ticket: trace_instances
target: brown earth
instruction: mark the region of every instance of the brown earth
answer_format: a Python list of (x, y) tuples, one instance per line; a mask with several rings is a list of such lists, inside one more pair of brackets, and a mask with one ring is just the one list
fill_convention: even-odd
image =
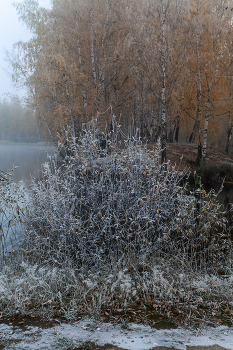
[[(167, 159), (171, 164), (172, 166), (176, 165), (181, 170), (187, 168), (191, 171), (193, 171), (197, 168), (194, 164), (197, 156), (197, 145), (192, 144), (188, 143), (167, 143)], [(225, 163), (233, 165), (233, 155), (227, 153), (222, 151), (215, 148), (207, 148), (206, 159), (205, 165), (211, 165), (216, 166)], [(148, 147), (149, 149), (153, 149), (153, 144), (149, 144)]]

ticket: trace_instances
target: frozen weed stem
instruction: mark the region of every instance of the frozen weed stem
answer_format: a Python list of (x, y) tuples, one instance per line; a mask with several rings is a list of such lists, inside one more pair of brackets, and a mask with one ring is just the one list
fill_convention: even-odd
[(38, 316), (48, 319), (62, 316), (71, 321), (79, 316), (88, 315), (99, 319), (102, 311), (108, 309), (111, 315), (117, 314), (119, 309), (127, 311), (130, 306), (137, 312), (138, 305), (149, 307), (154, 310), (159, 311), (164, 315), (169, 315), (176, 311), (184, 316), (178, 321), (187, 324), (195, 324), (204, 318), (209, 322), (216, 313), (218, 320), (224, 314), (232, 313), (233, 299), (233, 278), (223, 279), (213, 275), (203, 275), (199, 273), (173, 274), (168, 274), (162, 267), (154, 268), (150, 271), (138, 274), (127, 270), (116, 271), (110, 277), (99, 272), (89, 273), (88, 277), (69, 268), (62, 269), (58, 268), (32, 266), (23, 263), (19, 272), (13, 274), (11, 269), (4, 268), (0, 274), (0, 307), (2, 312), (1, 316), (8, 317), (18, 315), (25, 316), (29, 315)]

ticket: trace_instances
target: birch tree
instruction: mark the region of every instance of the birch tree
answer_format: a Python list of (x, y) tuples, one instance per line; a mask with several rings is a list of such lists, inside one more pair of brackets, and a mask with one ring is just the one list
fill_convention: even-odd
[[(189, 118), (193, 119), (193, 129), (190, 136), (189, 141), (194, 142), (197, 135), (198, 153), (196, 161), (196, 165), (200, 165), (205, 163), (208, 134), (209, 119), (211, 110), (213, 115), (216, 114), (217, 105), (216, 101), (218, 98), (220, 85), (218, 76), (222, 74), (223, 68), (222, 61), (226, 54), (225, 44), (224, 43), (227, 35), (229, 24), (229, 18), (224, 9), (224, 2), (205, 1), (197, 0), (190, 3), (190, 10), (192, 29), (189, 34), (191, 35), (187, 49), (187, 53), (185, 69), (187, 78), (184, 87), (183, 110)], [(225, 66), (225, 71), (230, 65), (230, 61)], [(210, 121), (214, 122), (213, 117)]]
[[(142, 138), (155, 141), (160, 137), (162, 149), (161, 164), (167, 163), (166, 142), (178, 139), (179, 131), (183, 138), (190, 134), (189, 140), (198, 144), (199, 153), (197, 164), (204, 162), (208, 141), (208, 133), (216, 134), (216, 128), (221, 126), (226, 131), (228, 123), (225, 116), (231, 108), (228, 102), (229, 92), (229, 83), (219, 76), (230, 76), (232, 59), (231, 28), (231, 10), (227, 0), (154, 0), (138, 2), (137, 0), (88, 0), (84, 2), (80, 0), (54, 0), (52, 8), (48, 10), (41, 8), (36, 0), (26, 0), (16, 5), (20, 18), (32, 32), (33, 36), (29, 42), (16, 44), (17, 55), (10, 58), (13, 70), (13, 80), (27, 87), (31, 103), (37, 112), (39, 123), (56, 142), (57, 133), (62, 134), (64, 126), (70, 125), (78, 135), (83, 125), (94, 116), (99, 115), (100, 128), (105, 128), (110, 122), (110, 110), (119, 118), (124, 132), (139, 129)], [(217, 117), (222, 112), (221, 123)]]
[[(73, 125), (76, 130), (80, 130), (82, 124), (86, 122), (98, 112), (103, 112), (111, 105), (120, 111), (126, 100), (130, 90), (130, 80), (127, 73), (127, 62), (121, 48), (125, 36), (129, 29), (120, 3), (115, 1), (110, 2), (102, 0), (94, 2), (90, 0), (84, 3), (77, 1), (54, 1), (52, 10), (41, 9), (35, 0), (25, 0), (24, 2), (16, 5), (20, 17), (27, 25), (35, 36), (30, 42), (17, 44), (19, 54), (16, 60), (12, 62), (15, 82), (21, 77), (24, 85), (28, 87), (34, 104), (40, 111), (38, 115), (42, 122), (55, 138), (57, 132), (62, 132), (62, 125)], [(26, 76), (22, 76), (22, 72), (26, 72)], [(121, 17), (121, 22), (117, 20)]]
[(186, 11), (182, 1), (177, 1), (162, 0), (154, 2), (149, 2), (148, 6), (144, 6), (142, 19), (146, 21), (144, 25), (140, 24), (144, 27), (143, 34), (139, 40), (139, 64), (147, 75), (149, 92), (153, 94), (155, 102), (159, 105), (159, 110), (161, 130), (160, 134), (162, 151), (161, 160), (161, 164), (165, 163), (167, 158), (166, 154), (167, 126), (169, 118), (168, 113), (175, 87), (179, 82), (183, 65), (183, 60), (187, 38), (188, 26), (185, 26), (183, 21), (186, 15)]

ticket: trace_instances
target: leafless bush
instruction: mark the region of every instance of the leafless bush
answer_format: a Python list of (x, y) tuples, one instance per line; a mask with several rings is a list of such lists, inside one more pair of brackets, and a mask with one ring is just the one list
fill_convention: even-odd
[(105, 148), (101, 147), (100, 137), (97, 132), (97, 120), (87, 125), (80, 137), (76, 137), (72, 130), (67, 130), (60, 140), (60, 149), (67, 154), (64, 161), (58, 167), (55, 156), (43, 165), (43, 179), (37, 183), (32, 181), (30, 192), (32, 209), (27, 218), (27, 233), (23, 246), (30, 256), (28, 261), (55, 266), (72, 266), (77, 270), (88, 271), (92, 269), (118, 269), (134, 263), (139, 267), (150, 261), (160, 264), (164, 261), (182, 269), (189, 268), (203, 271), (214, 272), (229, 264), (231, 249), (229, 238), (224, 230), (224, 219), (213, 192), (206, 194), (200, 185), (201, 205), (193, 194), (187, 194), (185, 178), (188, 172), (181, 172), (168, 164), (165, 172), (159, 164), (160, 152), (158, 144), (152, 153), (142, 144), (138, 129), (132, 137), (124, 137), (115, 117), (112, 118), (112, 130), (101, 136), (101, 140), (105, 139)]

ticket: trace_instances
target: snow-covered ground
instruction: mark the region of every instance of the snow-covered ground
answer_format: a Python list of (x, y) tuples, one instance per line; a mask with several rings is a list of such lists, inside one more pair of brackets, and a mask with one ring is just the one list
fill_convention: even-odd
[(24, 328), (16, 327), (6, 324), (0, 324), (0, 344), (5, 345), (2, 349), (6, 350), (15, 349), (31, 350), (56, 349), (60, 350), (79, 346), (88, 341), (93, 342), (98, 345), (111, 344), (125, 349), (136, 350), (145, 350), (162, 346), (178, 349), (185, 349), (192, 346), (210, 346), (216, 344), (227, 349), (233, 349), (233, 329), (225, 326), (221, 326), (216, 328), (206, 328), (202, 330), (190, 330), (181, 328), (166, 330), (161, 330), (153, 329), (147, 326), (132, 324), (125, 329), (117, 325), (107, 324), (103, 324), (87, 319), (86, 320), (71, 324), (61, 324), (51, 328), (43, 329), (39, 327), (30, 327), (24, 326)]

